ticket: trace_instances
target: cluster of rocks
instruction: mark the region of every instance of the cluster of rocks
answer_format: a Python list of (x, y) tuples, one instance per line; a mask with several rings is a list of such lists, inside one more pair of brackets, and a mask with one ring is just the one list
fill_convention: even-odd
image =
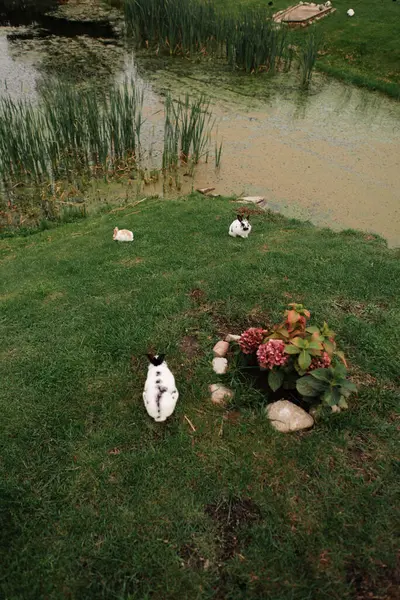
[[(219, 375), (222, 375), (226, 373), (228, 369), (228, 361), (226, 357), (229, 350), (229, 343), (236, 342), (240, 339), (239, 335), (228, 334), (225, 339), (217, 342), (213, 349), (214, 358), (212, 364), (214, 372)], [(211, 395), (211, 399), (214, 404), (221, 406), (225, 406), (234, 396), (234, 391), (225, 386), (218, 383), (216, 384), (211, 384), (209, 388)]]
[[(314, 425), (314, 420), (312, 416), (301, 408), (287, 400), (280, 400), (266, 406), (265, 411), (273, 427), (280, 432), (292, 432), (310, 428)], [(214, 357), (212, 363), (214, 372), (218, 375), (222, 375), (226, 373), (228, 369), (228, 361), (226, 357), (228, 353), (230, 343), (236, 343), (241, 339), (239, 335), (228, 334), (225, 339), (217, 342), (213, 349)], [(209, 386), (209, 390), (211, 395), (211, 401), (218, 406), (225, 407), (234, 396), (234, 392), (229, 388), (219, 383), (214, 383)]]

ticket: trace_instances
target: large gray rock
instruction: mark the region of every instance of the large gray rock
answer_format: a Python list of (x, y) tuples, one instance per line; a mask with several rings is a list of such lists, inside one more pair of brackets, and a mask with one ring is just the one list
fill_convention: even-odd
[(267, 415), (270, 420), (273, 427), (280, 432), (291, 432), (311, 428), (314, 423), (313, 417), (302, 409), (289, 401), (285, 400), (280, 400), (271, 404), (267, 405), (266, 410)]

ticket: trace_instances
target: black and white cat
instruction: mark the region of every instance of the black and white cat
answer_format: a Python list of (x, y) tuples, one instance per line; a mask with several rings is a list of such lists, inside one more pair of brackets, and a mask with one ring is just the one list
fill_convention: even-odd
[(143, 394), (143, 398), (147, 412), (156, 422), (164, 422), (174, 411), (179, 395), (175, 382), (175, 379), (165, 360), (165, 355), (155, 355), (147, 354), (150, 363), (148, 369), (148, 373)]

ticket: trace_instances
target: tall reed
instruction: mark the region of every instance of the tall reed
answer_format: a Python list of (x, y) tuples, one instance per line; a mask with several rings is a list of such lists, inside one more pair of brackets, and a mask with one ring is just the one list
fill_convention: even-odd
[(220, 167), (222, 152), (223, 147), (223, 143), (222, 140), (219, 146), (218, 145), (216, 141), (215, 146), (215, 165), (216, 169), (219, 169)]
[(299, 52), (299, 62), (301, 81), (302, 87), (308, 87), (311, 81), (314, 68), (322, 42), (322, 33), (313, 26), (312, 26), (302, 41)]

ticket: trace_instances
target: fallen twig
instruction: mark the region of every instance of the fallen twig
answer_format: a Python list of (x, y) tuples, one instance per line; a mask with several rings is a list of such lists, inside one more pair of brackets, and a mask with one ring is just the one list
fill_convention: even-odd
[(108, 214), (114, 213), (115, 212), (122, 211), (129, 207), (134, 207), (148, 199), (147, 197), (133, 203), (126, 204), (125, 206), (116, 208), (111, 210)]
[(124, 216), (129, 216), (135, 214), (140, 214), (141, 211), (134, 211), (130, 213), (128, 213)]
[(187, 421), (193, 432), (196, 432), (196, 429), (193, 424), (190, 420), (185, 414), (184, 417), (186, 421)]

